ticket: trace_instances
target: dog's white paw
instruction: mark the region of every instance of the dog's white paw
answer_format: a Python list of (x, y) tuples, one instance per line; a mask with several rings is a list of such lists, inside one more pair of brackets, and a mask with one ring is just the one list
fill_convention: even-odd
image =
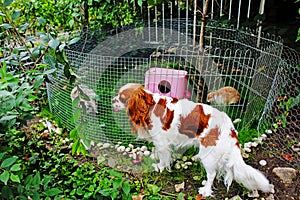
[(270, 193), (274, 194), (275, 192), (274, 185), (272, 184), (270, 184)]
[(152, 164), (153, 167), (156, 172), (162, 172), (164, 169), (163, 165), (162, 167), (159, 163), (157, 164)]
[(198, 191), (200, 195), (201, 194), (203, 197), (207, 197), (212, 196), (212, 192), (211, 188), (207, 187), (203, 186), (205, 187), (200, 187)]

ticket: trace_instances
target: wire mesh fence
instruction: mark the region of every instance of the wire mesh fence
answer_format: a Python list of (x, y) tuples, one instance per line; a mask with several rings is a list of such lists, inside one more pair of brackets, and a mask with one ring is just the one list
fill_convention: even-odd
[[(148, 8), (148, 21), (142, 21), (133, 26), (128, 26), (109, 31), (87, 29), (77, 34), (82, 38), (79, 42), (68, 47), (66, 54), (78, 76), (76, 84), (71, 85), (64, 79), (63, 66), (59, 66), (56, 77), (50, 77), (51, 83), (47, 83), (49, 100), (52, 112), (60, 118), (70, 129), (79, 124), (84, 125), (83, 134), (86, 140), (98, 142), (119, 142), (143, 144), (131, 134), (128, 119), (125, 113), (116, 113), (112, 111), (111, 100), (116, 94), (119, 88), (129, 82), (135, 82), (147, 85), (145, 78), (147, 71), (154, 68), (162, 69), (183, 70), (187, 73), (187, 81), (186, 90), (189, 94), (189, 98), (196, 102), (209, 103), (228, 114), (235, 121), (241, 121), (234, 126), (240, 131), (247, 127), (256, 128), (261, 135), (266, 130), (271, 130), (269, 142), (271, 150), (275, 155), (287, 160), (292, 165), (299, 165), (299, 67), (299, 53), (283, 46), (281, 39), (272, 35), (264, 34), (248, 28), (236, 29), (236, 25), (230, 26), (213, 22), (207, 24), (204, 40), (206, 45), (203, 53), (199, 48), (201, 24), (196, 18), (191, 18), (193, 11), (189, 5), (184, 6), (188, 12), (181, 12), (179, 3), (175, 5), (178, 9), (173, 9), (174, 5), (163, 5)], [(216, 102), (207, 102), (209, 94), (225, 87), (230, 86), (237, 90), (239, 94), (238, 101), (228, 104), (220, 104)], [(176, 88), (181, 83), (179, 78), (175, 77), (176, 81), (172, 79), (168, 81), (173, 83), (169, 89)], [(169, 74), (160, 73), (154, 81), (159, 84), (164, 76)], [(172, 13), (177, 12), (176, 16), (186, 18), (165, 18)], [(166, 6), (172, 8), (169, 14), (163, 11)], [(220, 16), (224, 13), (219, 6)], [(79, 117), (73, 117), (79, 112)], [(155, 13), (151, 14), (154, 9)]]
[(265, 108), (260, 120), (260, 127), (268, 132), (269, 136), (267, 144), (268, 151), (274, 155), (284, 160), (289, 164), (299, 169), (300, 163), (300, 97), (300, 83), (299, 79), (300, 75), (300, 53), (287, 47), (284, 47), (281, 62), (272, 85), (272, 89), (269, 93), (268, 99), (266, 103)]

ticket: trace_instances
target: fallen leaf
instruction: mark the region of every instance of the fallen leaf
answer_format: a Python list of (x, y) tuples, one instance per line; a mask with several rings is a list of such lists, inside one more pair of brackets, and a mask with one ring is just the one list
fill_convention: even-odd
[(205, 200), (207, 198), (204, 198), (201, 194), (197, 194), (196, 197), (196, 199), (194, 200)]
[(184, 189), (185, 183), (183, 182), (180, 184), (175, 184), (175, 191), (178, 192), (179, 192)]
[(293, 156), (293, 154), (282, 154), (281, 156), (285, 159), (289, 161), (293, 161), (295, 159), (291, 156)]
[(145, 195), (140, 194), (136, 196), (132, 196), (132, 200), (142, 200)]

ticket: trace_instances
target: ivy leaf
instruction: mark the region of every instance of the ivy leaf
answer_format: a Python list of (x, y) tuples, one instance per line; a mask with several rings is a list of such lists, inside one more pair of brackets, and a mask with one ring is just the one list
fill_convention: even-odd
[(57, 39), (54, 38), (50, 40), (49, 43), (49, 47), (55, 50), (56, 50), (60, 43), (60, 41), (61, 40)]
[(23, 31), (27, 29), (29, 27), (29, 23), (25, 23), (25, 24), (20, 25), (18, 28), (19, 31)]
[(12, 173), (10, 175), (10, 179), (13, 183), (14, 182), (20, 183), (20, 179), (19, 176)]
[(122, 188), (122, 189), (126, 196), (128, 196), (130, 192), (130, 183), (129, 185), (128, 181), (127, 181), (123, 183)]
[(76, 43), (82, 38), (78, 37), (76, 37), (74, 38), (68, 42), (68, 45), (71, 45)]
[(46, 24), (46, 20), (42, 17), (37, 17), (38, 21), (38, 24), (39, 26), (44, 25)]
[(12, 165), (18, 158), (17, 156), (13, 156), (13, 157), (8, 158), (3, 161), (1, 165), (2, 168), (6, 168)]
[(159, 186), (152, 184), (147, 184), (147, 186), (149, 190), (151, 193), (151, 194), (156, 195), (158, 194), (161, 189)]
[(74, 155), (78, 150), (80, 146), (80, 139), (78, 139), (80, 138), (76, 139), (74, 143), (72, 145), (72, 155)]
[(69, 26), (72, 27), (73, 27), (73, 26), (75, 22), (72, 18), (69, 22)]
[(55, 59), (52, 55), (48, 54), (44, 55), (44, 60), (46, 64), (47, 64), (52, 68), (56, 68), (57, 64), (57, 63)]
[(15, 164), (9, 169), (13, 172), (15, 172), (21, 170), (21, 166), (20, 168), (21, 164)]
[(138, 6), (142, 7), (143, 0), (138, 0)]
[(15, 13), (12, 14), (12, 19), (13, 21), (17, 19), (20, 15), (21, 14), (21, 10), (17, 10), (13, 12)]
[(6, 186), (9, 179), (9, 172), (8, 171), (4, 171), (4, 172), (0, 174), (0, 181), (2, 181)]
[(46, 194), (48, 196), (52, 197), (57, 195), (63, 192), (59, 189), (57, 188), (52, 188), (50, 189), (45, 191), (44, 194)]
[(6, 7), (10, 5), (13, 1), (14, 0), (4, 0), (3, 7)]
[(7, 23), (2, 23), (4, 24), (0, 24), (0, 27), (6, 29), (13, 28), (13, 26), (11, 26), (11, 25)]

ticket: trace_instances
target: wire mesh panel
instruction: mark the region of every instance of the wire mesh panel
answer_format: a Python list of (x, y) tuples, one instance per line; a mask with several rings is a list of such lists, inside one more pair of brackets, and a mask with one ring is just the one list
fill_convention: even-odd
[(116, 93), (119, 88), (128, 82), (137, 82), (143, 84), (144, 80), (144, 74), (148, 66), (148, 60), (141, 58), (113, 57), (105, 56), (100, 56), (71, 51), (67, 51), (67, 55), (71, 63), (75, 67), (78, 77), (75, 85), (70, 85), (63, 76), (63, 69), (59, 67), (56, 79), (52, 77), (51, 81), (48, 85), (49, 101), (51, 106), (52, 112), (60, 118), (70, 128), (79, 127), (80, 134), (85, 140), (99, 142), (110, 142), (112, 143), (121, 141), (134, 143), (135, 138), (131, 133), (127, 117), (125, 112), (116, 114), (112, 111), (111, 102)]
[(270, 136), (267, 147), (270, 152), (276, 156), (284, 160), (289, 164), (299, 169), (300, 163), (300, 87), (300, 83), (299, 79), (300, 73), (300, 53), (285, 46), (283, 53), (279, 69), (276, 74), (265, 106), (264, 111), (259, 124), (262, 130), (269, 130), (268, 133)]

